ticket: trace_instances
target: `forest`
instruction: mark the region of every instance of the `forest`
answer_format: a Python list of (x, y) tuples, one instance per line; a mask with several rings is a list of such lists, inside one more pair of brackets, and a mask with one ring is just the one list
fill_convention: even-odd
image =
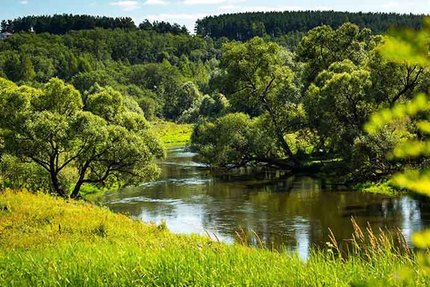
[(395, 27), (406, 27), (414, 29), (418, 29), (422, 27), (422, 21), (423, 15), (387, 13), (360, 13), (333, 11), (286, 11), (282, 12), (253, 12), (233, 14), (225, 14), (217, 16), (209, 16), (197, 21), (195, 30), (197, 34), (204, 37), (207, 36), (214, 38), (218, 38), (225, 37), (231, 40), (237, 40), (241, 41), (250, 39), (257, 36), (263, 37), (267, 35), (273, 38), (278, 38), (290, 34), (301, 33), (305, 33), (312, 29), (322, 25), (327, 25), (333, 28), (338, 28), (345, 23), (350, 22), (355, 24), (362, 28), (368, 28), (377, 34), (382, 34)]
[[(115, 18), (78, 15), (31, 16), (2, 21), (1, 30), (13, 34), (0, 41), (0, 218), (0, 285), (24, 281), (31, 285), (90, 286), (115, 284), (121, 286), (212, 286), (216, 285), (305, 286), (356, 286), (427, 286), (428, 280), (424, 266), (428, 266), (429, 232), (415, 233), (411, 241), (420, 251), (416, 253), (404, 237), (382, 232), (376, 236), (370, 226), (363, 231), (355, 222), (353, 240), (347, 241), (346, 254), (330, 229), (327, 251), (313, 248), (306, 262), (288, 253), (272, 252), (254, 231), (250, 241), (264, 250), (247, 249), (244, 229), (235, 232), (241, 245), (228, 245), (196, 235), (174, 235), (168, 232), (165, 222), (146, 225), (87, 203), (87, 190), (110, 191), (153, 182), (164, 172), (158, 163), (166, 158), (166, 145), (156, 128), (165, 125), (177, 130), (177, 142), (189, 141), (185, 150), (195, 155), (193, 160), (204, 166), (210, 174), (232, 174), (236, 171), (264, 169), (299, 176), (306, 174), (313, 178), (323, 178), (354, 191), (364, 184), (387, 184), (394, 195), (399, 192), (430, 196), (428, 165), (430, 124), (428, 120), (430, 79), (429, 58), (430, 21), (420, 15), (302, 11), (295, 12), (248, 13), (212, 16), (197, 21), (195, 36), (178, 24), (145, 21), (138, 26), (129, 18)], [(63, 265), (57, 254), (65, 254), (70, 265)], [(273, 195), (267, 192), (257, 198), (262, 201)], [(330, 266), (339, 273), (331, 277)], [(12, 272), (15, 267), (26, 276)], [(90, 266), (84, 279), (84, 266)], [(273, 263), (275, 269), (262, 268)], [(370, 204), (363, 209), (374, 211)], [(51, 246), (46, 254), (43, 246)], [(157, 198), (150, 202), (165, 202)], [(247, 279), (247, 270), (253, 270)]]
[[(44, 95), (47, 104), (56, 99), (53, 91), (65, 90), (59, 106), (68, 103), (67, 97), (75, 97), (77, 111), (90, 112), (108, 120), (114, 109), (123, 122), (123, 113), (134, 113), (134, 121), (140, 115), (143, 121), (160, 119), (183, 123), (196, 124), (192, 136), (191, 149), (197, 152), (199, 160), (215, 168), (228, 169), (252, 165), (264, 165), (298, 171), (329, 172), (347, 183), (384, 180), (403, 167), (405, 163), (399, 159), (387, 159), (386, 154), (400, 142), (422, 137), (410, 121), (399, 122), (374, 135), (367, 134), (362, 128), (372, 113), (409, 100), (419, 92), (426, 92), (429, 86), (427, 68), (416, 64), (393, 62), (381, 56), (380, 49), (388, 37), (348, 22), (336, 28), (324, 25), (311, 29), (300, 40), (294, 52), (271, 39), (256, 37), (246, 42), (230, 41), (180, 33), (160, 33), (153, 29), (93, 29), (68, 32), (64, 35), (20, 32), (0, 42), (0, 74), (3, 78), (2, 91), (12, 97), (2, 103), (2, 128), (11, 139), (5, 136), (1, 165), (4, 185), (16, 187), (50, 188), (40, 175), (48, 172), (52, 181), (64, 180), (63, 186), (72, 186), (73, 179), (61, 168), (49, 168), (51, 149), (35, 150), (26, 144), (17, 150), (18, 137), (35, 136), (31, 127), (19, 117), (13, 122), (7, 114), (16, 114), (16, 107), (9, 104), (24, 89), (28, 95), (22, 112), (32, 118), (48, 107), (34, 104), (32, 94)], [(67, 137), (56, 141), (70, 140), (71, 150), (63, 149), (66, 154), (80, 150), (75, 138), (66, 133)], [(110, 171), (107, 177), (99, 176), (90, 182), (101, 183), (112, 177)], [(425, 165), (424, 161), (417, 159), (407, 164), (414, 166)], [(58, 121), (56, 108), (52, 107), (52, 124)], [(57, 153), (57, 161), (68, 163), (67, 157)], [(111, 113), (103, 116), (93, 109)], [(100, 103), (91, 104), (93, 97)], [(44, 140), (47, 135), (41, 134), (40, 140)], [(105, 18), (94, 18), (96, 22)]]
[(0, 25), (1, 27), (1, 32), (17, 33), (22, 32), (47, 33), (63, 35), (64, 34), (71, 31), (95, 29), (95, 28), (112, 29), (118, 29), (133, 30), (137, 29), (148, 30), (154, 30), (160, 33), (167, 33), (167, 32), (175, 34), (184, 33), (188, 33), (186, 28), (177, 24), (171, 24), (168, 22), (160, 21), (150, 22), (146, 20), (137, 27), (133, 20), (129, 17), (125, 17), (115, 18), (103, 16), (104, 17), (87, 15), (57, 14), (50, 16), (30, 16), (22, 17), (11, 20), (2, 20)]

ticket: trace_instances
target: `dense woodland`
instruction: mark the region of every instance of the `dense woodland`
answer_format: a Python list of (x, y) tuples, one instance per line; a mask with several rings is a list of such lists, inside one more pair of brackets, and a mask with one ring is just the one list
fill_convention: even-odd
[[(416, 93), (428, 91), (430, 83), (427, 68), (416, 63), (390, 61), (381, 56), (379, 50), (388, 38), (362, 26), (374, 26), (377, 32), (384, 31), (393, 23), (418, 28), (421, 16), (386, 14), (358, 14), (319, 12), (288, 12), (268, 14), (240, 14), (227, 16), (234, 28), (249, 29), (235, 24), (253, 15), (274, 23), (279, 20), (277, 36), (293, 31), (303, 32), (294, 50), (278, 39), (256, 37), (244, 42), (230, 41), (202, 30), (222, 18), (207, 18), (197, 23), (197, 32), (206, 36), (190, 35), (175, 25), (166, 30), (157, 31), (160, 23), (143, 22), (139, 28), (126, 26), (131, 22), (112, 19), (77, 16), (63, 16), (65, 27), (52, 32), (57, 17), (27, 17), (3, 23), (3, 30), (19, 32), (0, 42), (0, 105), (1, 157), (0, 168), (3, 186), (43, 189), (51, 188), (60, 195), (70, 193), (78, 197), (80, 187), (85, 184), (107, 185), (128, 184), (157, 175), (152, 160), (163, 156), (160, 145), (151, 133), (148, 122), (159, 119), (195, 124), (191, 146), (199, 155), (199, 160), (215, 168), (234, 168), (246, 166), (264, 165), (296, 171), (329, 172), (342, 182), (355, 182), (385, 179), (406, 165), (404, 160), (387, 159), (386, 154), (400, 142), (423, 137), (412, 120), (399, 120), (374, 134), (367, 134), (362, 128), (373, 112), (410, 100)], [(292, 30), (284, 25), (292, 21), (308, 24)], [(411, 166), (424, 166), (424, 161), (418, 159), (406, 162)], [(329, 24), (316, 27), (323, 19), (330, 19)], [(360, 26), (347, 21), (356, 19)], [(24, 24), (27, 20), (40, 26)], [(28, 32), (31, 28), (38, 33)]]
[(290, 33), (304, 33), (318, 26), (327, 25), (333, 28), (337, 28), (345, 23), (349, 22), (357, 24), (360, 28), (369, 28), (375, 33), (379, 34), (387, 32), (390, 29), (396, 27), (407, 27), (415, 29), (421, 28), (423, 19), (422, 15), (386, 13), (360, 13), (329, 11), (286, 11), (282, 12), (251, 12), (235, 14), (227, 14), (216, 16), (209, 16), (197, 21), (196, 28), (196, 33), (201, 36), (208, 36), (214, 38), (226, 37), (231, 40), (247, 40), (257, 36), (261, 37), (267, 35), (273, 38), (282, 37)]
[(154, 30), (160, 33), (164, 33), (169, 32), (175, 34), (188, 33), (186, 28), (177, 24), (172, 24), (163, 21), (161, 22), (156, 21), (152, 23), (147, 20), (143, 22), (137, 27), (133, 20), (128, 17), (117, 18), (83, 15), (76, 15), (62, 14), (64, 15), (42, 16), (28, 16), (10, 20), (1, 20), (1, 31), (12, 33), (25, 32), (44, 33), (59, 34), (61, 35), (71, 31), (84, 30), (99, 28), (108, 29), (121, 29), (132, 30), (138, 28), (144, 30)]

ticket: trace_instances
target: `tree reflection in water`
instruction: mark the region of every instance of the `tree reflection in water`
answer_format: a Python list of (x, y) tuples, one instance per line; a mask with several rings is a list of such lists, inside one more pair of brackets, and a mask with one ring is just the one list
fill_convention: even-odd
[(412, 232), (430, 225), (429, 204), (406, 196), (394, 197), (333, 189), (327, 181), (307, 176), (289, 176), (286, 172), (269, 170), (252, 171), (245, 169), (224, 175), (212, 176), (207, 168), (192, 161), (192, 154), (185, 152), (181, 149), (174, 149), (169, 152), (167, 160), (160, 163), (163, 173), (158, 181), (145, 184), (139, 187), (126, 189), (116, 193), (107, 194), (101, 201), (115, 211), (129, 214), (134, 217), (147, 221), (160, 222), (165, 219), (170, 230), (179, 233), (188, 233), (213, 234), (219, 239), (227, 242), (244, 241), (257, 246), (260, 239), (268, 248), (296, 250), (305, 258), (311, 246), (324, 247), (329, 239), (329, 227), (338, 240), (351, 238), (352, 231), (351, 217), (354, 217), (359, 225), (364, 226), (369, 222), (375, 231), (380, 228), (392, 230), (400, 228), (409, 241)]

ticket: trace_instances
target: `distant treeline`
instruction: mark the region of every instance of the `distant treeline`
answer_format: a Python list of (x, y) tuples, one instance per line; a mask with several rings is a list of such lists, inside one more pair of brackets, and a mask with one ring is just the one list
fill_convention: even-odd
[(356, 24), (363, 28), (365, 27), (370, 28), (375, 34), (384, 33), (392, 27), (409, 27), (415, 29), (421, 28), (423, 15), (387, 13), (358, 13), (327, 11), (287, 11), (283, 12), (255, 12), (249, 13), (227, 14), (216, 16), (209, 16), (197, 21), (196, 26), (196, 34), (216, 38), (226, 37), (231, 40), (247, 40), (256, 36), (263, 36), (268, 35), (272, 37), (279, 37), (286, 34), (294, 32), (306, 32), (320, 25), (328, 25), (333, 28), (337, 28), (348, 21)]
[[(138, 28), (132, 19), (128, 17), (106, 17), (86, 15), (81, 15), (61, 14), (63, 15), (41, 16), (30, 16), (22, 17), (11, 20), (3, 20), (1, 23), (1, 31), (13, 33), (22, 32), (48, 33), (61, 35), (73, 30), (86, 30), (98, 28), (111, 29), (136, 29)], [(186, 28), (177, 24), (171, 24), (167, 22), (154, 22), (152, 23), (147, 20), (139, 25), (139, 28), (143, 30), (153, 30), (159, 33), (170, 33), (175, 34), (188, 33)]]

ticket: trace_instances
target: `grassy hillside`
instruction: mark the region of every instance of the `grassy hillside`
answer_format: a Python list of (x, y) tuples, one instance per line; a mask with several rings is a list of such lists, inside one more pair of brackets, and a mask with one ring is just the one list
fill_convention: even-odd
[(34, 195), (27, 192), (14, 192), (8, 191), (0, 194), (0, 286), (348, 286), (353, 282), (357, 283), (371, 280), (383, 280), (383, 286), (398, 286), (405, 266), (414, 270), (405, 285), (416, 286), (427, 286), (426, 278), (415, 265), (414, 260), (399, 256), (391, 252), (376, 252), (365, 260), (354, 256), (344, 261), (327, 253), (314, 253), (306, 263), (296, 256), (249, 248), (244, 246), (215, 243), (204, 237), (173, 235), (162, 226), (141, 223), (88, 203), (71, 201), (67, 202), (42, 194)]

